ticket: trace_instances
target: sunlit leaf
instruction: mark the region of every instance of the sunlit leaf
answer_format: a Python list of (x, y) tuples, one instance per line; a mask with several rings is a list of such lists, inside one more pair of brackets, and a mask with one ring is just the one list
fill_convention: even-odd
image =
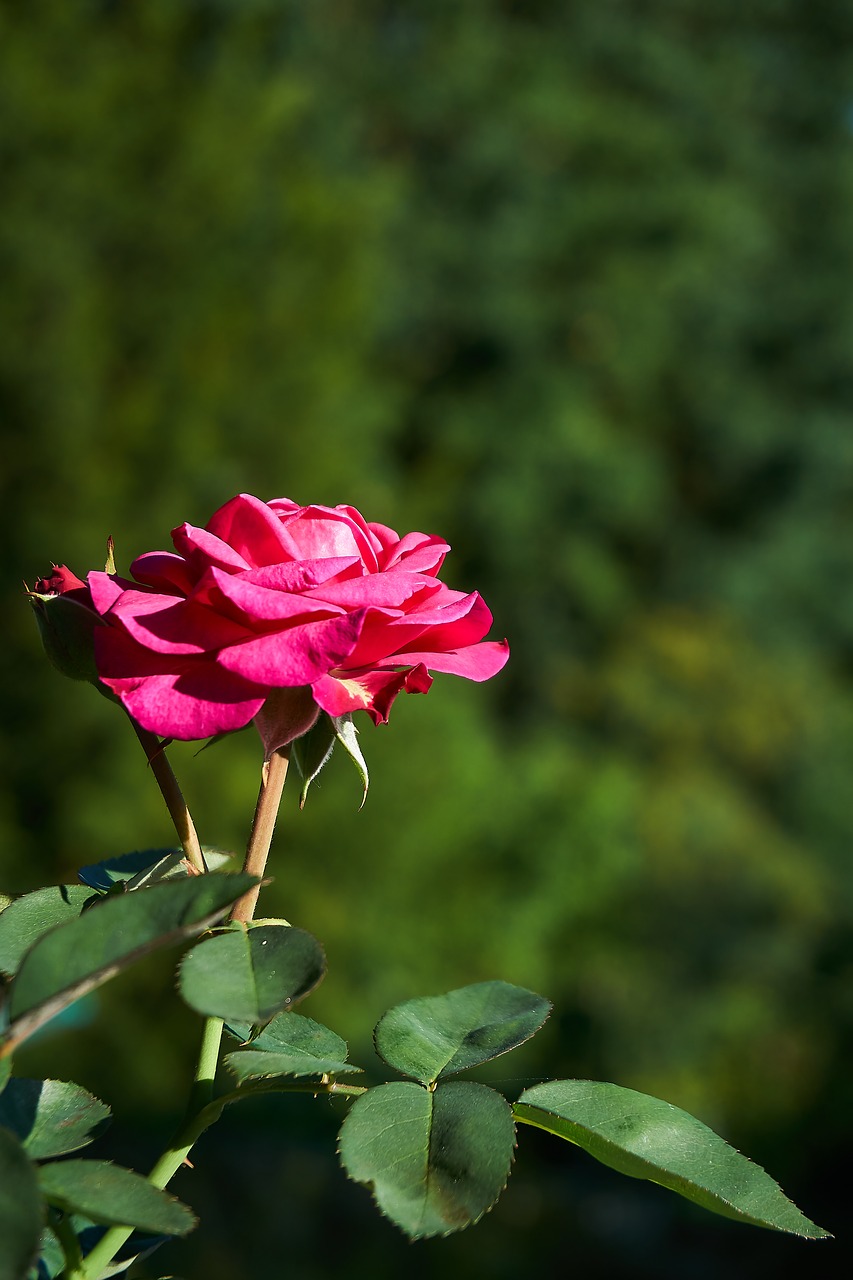
[(829, 1235), (805, 1217), (764, 1170), (751, 1162), (700, 1121), (667, 1102), (616, 1085), (597, 1082), (568, 1080), (543, 1083), (525, 1091), (513, 1108), (516, 1119), (556, 1134), (583, 1148), (601, 1162), (627, 1175), (653, 1181), (716, 1213), (756, 1225), (812, 1238), (823, 1238)]
[(12, 1022), (3, 1047), (6, 1053), (74, 1001), (152, 950), (194, 936), (222, 916), (229, 905), (257, 880), (253, 876), (212, 874), (156, 885), (142, 891), (97, 899), (94, 905), (77, 918), (46, 933), (25, 955), (12, 985), (9, 1005)]
[(549, 1001), (533, 992), (501, 981), (491, 981), (464, 987), (439, 996), (413, 999), (391, 1009), (379, 1020), (374, 1035), (376, 1050), (387, 1063), (404, 1074), (427, 1084), (490, 1060), (514, 1048), (528, 1039), (541, 1027), (552, 1007)]
[(508, 1179), (514, 1146), (514, 1126), (510, 1107), (497, 1092), (474, 1082), (450, 1082), (431, 1091), (408, 1081), (374, 1087), (355, 1101), (341, 1129), (339, 1147), (341, 1160), (350, 1178), (369, 1185), (379, 1208), (412, 1239), (449, 1234), (478, 1220), (496, 1202)]
[(168, 857), (181, 858), (183, 853), (178, 849), (170, 848), (141, 849), (81, 867), (77, 874), (82, 883), (102, 891), (108, 890), (118, 883), (125, 883), (144, 870), (153, 866)]
[(350, 713), (334, 718), (334, 725), (337, 739), (352, 761), (358, 773), (362, 783), (363, 791), (361, 806), (362, 808), (367, 797), (369, 786), (369, 777), (366, 763), (358, 742), (358, 731), (353, 721)]
[(295, 1076), (355, 1074), (362, 1070), (346, 1062), (348, 1050), (346, 1042), (330, 1029), (306, 1017), (293, 1013), (284, 1013), (273, 1019), (248, 1047), (228, 1054), (225, 1059), (226, 1065), (241, 1083), (245, 1080), (284, 1075)]
[(79, 1159), (46, 1164), (39, 1169), (39, 1183), (48, 1202), (64, 1211), (82, 1213), (96, 1223), (128, 1226), (172, 1236), (187, 1234), (196, 1224), (195, 1217), (189, 1208), (166, 1192), (155, 1187), (139, 1174), (108, 1162)]
[(279, 923), (265, 923), (249, 928), (238, 926), (201, 942), (188, 953), (181, 964), (179, 986), (182, 997), (193, 1008), (205, 1015), (254, 1024), (265, 1023), (277, 1013), (293, 1005), (317, 985), (325, 971), (325, 958), (319, 942), (306, 931)]
[(27, 1079), (14, 1077), (0, 1096), (0, 1125), (16, 1135), (32, 1159), (43, 1159), (68, 1153), (88, 1144), (102, 1132), (110, 1118), (110, 1108), (76, 1084), (52, 1080)]
[[(83, 883), (100, 890), (108, 890), (118, 884), (124, 884), (129, 890), (147, 887), (163, 880), (180, 878), (188, 875), (186, 859), (182, 849), (171, 848), (136, 851), (81, 868), (77, 874)], [(209, 871), (220, 871), (228, 868), (235, 860), (235, 854), (213, 848), (201, 847)]]
[(11, 975), (15, 974), (26, 951), (46, 932), (79, 916), (85, 904), (95, 899), (92, 889), (81, 885), (58, 885), (40, 889), (15, 899), (0, 914), (0, 970)]

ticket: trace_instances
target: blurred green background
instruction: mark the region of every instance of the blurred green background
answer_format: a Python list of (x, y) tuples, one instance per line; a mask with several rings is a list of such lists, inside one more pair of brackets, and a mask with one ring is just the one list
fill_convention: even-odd
[[(371, 1025), (388, 1004), (495, 976), (543, 991), (557, 1007), (545, 1033), (490, 1072), (512, 1097), (541, 1076), (592, 1076), (655, 1093), (693, 1111), (770, 1169), (812, 1218), (844, 1236), (843, 1187), (853, 1120), (853, 886), (849, 818), (853, 738), (853, 240), (853, 12), (847, 0), (343, 0), (0, 0), (0, 409), (3, 433), (2, 889), (20, 893), (106, 856), (171, 840), (166, 814), (123, 717), (86, 687), (66, 684), (46, 665), (20, 589), (56, 562), (99, 568), (112, 533), (120, 569), (186, 519), (201, 525), (234, 492), (358, 506), (370, 520), (445, 535), (454, 547), (442, 576), (454, 587), (482, 591), (513, 651), (506, 672), (484, 687), (440, 676), (427, 698), (399, 699), (388, 728), (361, 727), (373, 783), (365, 811), (346, 761), (335, 759), (299, 815), (293, 790), (279, 824), (268, 909), (314, 931), (328, 947), (329, 978), (303, 1010), (335, 1027), (369, 1065)], [(851, 1241), (811, 1246), (708, 1218), (656, 1188), (624, 1181), (565, 1144), (525, 1129), (508, 1192), (484, 1224), (452, 1240), (408, 1247), (335, 1167), (333, 1110), (295, 1098), (234, 1114), (208, 1136), (175, 1189), (203, 1213), (203, 1230), (139, 1271), (209, 1280), (238, 1276), (506, 1276), (667, 1277), (849, 1275)], [(172, 993), (171, 960), (159, 960), (108, 987), (72, 1027), (35, 1045), (18, 1069), (79, 1079), (115, 1105), (119, 1122), (102, 1150), (145, 1168), (181, 1112), (196, 1036)], [(204, 840), (241, 849), (251, 820), (260, 750), (250, 731), (199, 757), (191, 745), (172, 752)]]

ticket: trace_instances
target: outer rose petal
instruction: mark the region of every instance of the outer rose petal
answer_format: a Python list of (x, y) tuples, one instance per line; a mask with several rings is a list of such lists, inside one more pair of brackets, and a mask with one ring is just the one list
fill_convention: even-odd
[(416, 601), (411, 609), (396, 617), (374, 610), (370, 611), (358, 644), (345, 665), (350, 668), (369, 666), (398, 654), (396, 665), (409, 665), (408, 650), (429, 651), (443, 651), (460, 647), (480, 640), (491, 624), (491, 615), (476, 592), (468, 596), (452, 591), (437, 582), (435, 595), (424, 602)]
[(212, 610), (202, 610), (190, 600), (126, 590), (110, 610), (109, 621), (116, 623), (141, 644), (155, 652), (177, 654), (195, 654), (215, 651), (227, 644), (237, 644), (253, 633), (242, 625)]
[(387, 723), (390, 708), (397, 694), (404, 690), (410, 693), (427, 693), (433, 680), (424, 666), (420, 664), (406, 671), (386, 672), (374, 671), (361, 674), (346, 675), (342, 673), (324, 676), (314, 683), (312, 688), (315, 699), (322, 709), (332, 716), (338, 716), (362, 709), (366, 710), (376, 724)]
[(251, 720), (263, 704), (268, 690), (222, 670), (208, 658), (184, 658), (152, 653), (120, 630), (108, 626), (96, 628), (95, 637), (95, 655), (100, 678), (120, 699), (128, 712), (145, 728), (162, 736), (191, 740), (241, 728)]
[(434, 577), (440, 568), (446, 555), (451, 549), (449, 545), (439, 537), (417, 533), (411, 533), (404, 536), (388, 557), (387, 561), (382, 565), (383, 571), (401, 567), (409, 571), (428, 573)]
[(509, 655), (509, 645), (505, 640), (501, 642), (484, 642), (466, 647), (465, 649), (445, 652), (423, 652), (399, 654), (378, 662), (377, 667), (384, 668), (396, 665), (403, 661), (422, 664), (432, 671), (459, 675), (477, 682), (485, 681), (499, 672), (507, 662)]
[(263, 706), (266, 696), (266, 689), (255, 698), (245, 698), (246, 682), (219, 670), (209, 663), (200, 663), (175, 674), (144, 677), (137, 680), (103, 680), (122, 701), (129, 714), (144, 728), (159, 735), (180, 740), (197, 740), (242, 728), (254, 718)]
[(125, 590), (138, 590), (136, 584), (101, 571), (90, 571), (87, 577), (88, 585), (92, 604), (96, 611), (103, 617), (121, 597)]
[(180, 596), (188, 595), (192, 589), (193, 581), (186, 561), (177, 554), (165, 552), (150, 552), (137, 557), (131, 564), (131, 572), (137, 581), (160, 591), (166, 590)]
[(231, 572), (241, 572), (249, 570), (252, 566), (240, 555), (226, 544), (204, 529), (199, 529), (189, 524), (185, 524), (172, 531), (173, 542), (176, 548), (186, 559), (190, 576), (197, 579), (207, 567), (213, 565)]

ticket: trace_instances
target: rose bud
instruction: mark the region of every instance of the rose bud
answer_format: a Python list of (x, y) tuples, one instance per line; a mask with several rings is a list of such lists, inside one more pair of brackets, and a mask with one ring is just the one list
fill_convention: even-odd
[(99, 684), (94, 652), (94, 631), (104, 625), (92, 605), (89, 588), (65, 566), (54, 566), (52, 575), (37, 581), (32, 590), (27, 589), (27, 595), (33, 610), (47, 658), (62, 674), (76, 680), (83, 680)]

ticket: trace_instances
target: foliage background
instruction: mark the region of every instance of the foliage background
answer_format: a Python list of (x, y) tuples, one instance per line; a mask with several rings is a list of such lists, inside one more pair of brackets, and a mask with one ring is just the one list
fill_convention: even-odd
[[(542, 1037), (493, 1071), (511, 1094), (538, 1076), (594, 1076), (656, 1093), (695, 1112), (771, 1169), (811, 1217), (844, 1233), (837, 1175), (850, 1142), (853, 945), (849, 801), (853, 743), (853, 448), (850, 356), (853, 327), (851, 11), (845, 0), (525, 0), (112, 1), (0, 0), (2, 582), (7, 658), (2, 676), (3, 889), (19, 893), (114, 852), (169, 842), (168, 825), (131, 737), (109, 705), (47, 670), (18, 587), (55, 561), (96, 568), (111, 532), (123, 566), (186, 518), (200, 524), (235, 491), (357, 506), (372, 520), (444, 534), (454, 546), (446, 578), (483, 592), (514, 652), (504, 676), (481, 688), (440, 676), (428, 698), (395, 705), (390, 728), (362, 730), (374, 785), (360, 815), (356, 780), (335, 760), (300, 816), (292, 794), (277, 837), (277, 880), (268, 905), (326, 942), (331, 975), (306, 1009), (350, 1038), (355, 1061), (370, 1062), (369, 1028), (388, 1003), (496, 976), (548, 993), (558, 1010)], [(659, 1276), (848, 1274), (850, 1242), (813, 1247), (705, 1219), (651, 1187), (624, 1184), (577, 1153), (525, 1131), (509, 1192), (486, 1222), (455, 1240), (407, 1248), (334, 1167), (334, 1116), (297, 1101), (230, 1117), (177, 1189), (208, 1218), (200, 1233), (169, 1256), (188, 1279), (255, 1273), (286, 1254), (295, 1276), (480, 1273), (500, 1277), (576, 1264), (585, 1276)], [(119, 1106), (112, 1153), (144, 1167), (178, 1114), (194, 1046), (162, 964), (127, 976), (22, 1065), (80, 1080)], [(206, 754), (174, 753), (204, 839), (240, 849), (251, 817), (259, 748), (247, 733)]]

